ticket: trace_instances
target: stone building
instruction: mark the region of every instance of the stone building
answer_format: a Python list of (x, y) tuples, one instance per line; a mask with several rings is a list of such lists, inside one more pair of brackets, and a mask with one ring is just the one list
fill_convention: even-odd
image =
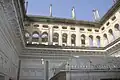
[[(96, 22), (89, 21), (77, 20), (75, 19), (74, 8), (72, 9), (72, 13), (74, 14), (72, 19), (61, 18), (53, 17), (51, 13), (50, 15), (52, 16), (42, 16), (30, 15), (26, 15), (25, 2), (24, 0), (1, 0), (0, 3), (0, 80), (120, 80), (120, 57), (119, 59), (120, 51), (120, 0), (116, 0), (116, 2), (107, 12), (101, 19), (94, 21)], [(96, 15), (95, 14), (95, 19), (99, 18), (97, 11), (98, 10), (94, 10)]]

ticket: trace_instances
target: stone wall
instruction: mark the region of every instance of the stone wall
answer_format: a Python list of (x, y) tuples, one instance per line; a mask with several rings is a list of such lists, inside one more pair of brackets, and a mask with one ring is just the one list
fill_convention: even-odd
[(34, 59), (22, 59), (21, 61), (21, 65), (20, 76), (20, 80), (44, 80), (45, 76), (44, 77), (45, 73), (44, 70), (45, 72), (45, 67), (44, 62), (43, 64), (39, 58), (39, 60), (37, 59), (38, 60)]
[(20, 54), (21, 48), (20, 42), (18, 37), (16, 33), (17, 32), (19, 31), (16, 31), (18, 25), (16, 16), (14, 15), (16, 15), (15, 10), (13, 3), (15, 1), (11, 0), (1, 0), (0, 3), (0, 75), (3, 75), (5, 78), (5, 80), (9, 80), (9, 78), (11, 78), (15, 80), (17, 79), (18, 63), (19, 59), (18, 55)]

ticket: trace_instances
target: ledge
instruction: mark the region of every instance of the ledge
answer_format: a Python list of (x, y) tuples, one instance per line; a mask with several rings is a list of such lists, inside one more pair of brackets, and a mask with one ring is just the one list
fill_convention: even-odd
[(80, 46), (82, 47), (76, 46), (61, 46), (57, 45), (59, 46), (55, 45), (51, 45), (37, 44), (26, 44), (26, 47), (41, 48), (41, 49), (44, 48), (48, 48), (61, 49), (80, 49), (93, 50), (103, 50), (105, 48), (101, 47), (88, 47)]

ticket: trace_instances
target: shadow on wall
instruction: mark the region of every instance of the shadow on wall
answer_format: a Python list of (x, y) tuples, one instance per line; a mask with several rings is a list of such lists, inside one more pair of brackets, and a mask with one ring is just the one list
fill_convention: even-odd
[(5, 80), (5, 77), (1, 75), (0, 76), (0, 80)]

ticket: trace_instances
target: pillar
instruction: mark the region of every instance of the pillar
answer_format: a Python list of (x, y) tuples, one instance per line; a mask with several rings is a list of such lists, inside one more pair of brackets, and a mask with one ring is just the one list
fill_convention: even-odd
[(49, 80), (49, 62), (47, 61), (45, 61), (45, 67), (44, 65), (45, 68), (44, 69), (45, 73), (44, 80)]
[(20, 78), (20, 74), (21, 66), (21, 60), (19, 60), (18, 70), (17, 75), (17, 80), (21, 79)]
[(59, 33), (59, 45), (62, 46), (62, 36), (61, 27), (58, 28), (60, 28)]
[(80, 28), (76, 27), (76, 46), (80, 46), (80, 43), (81, 39), (80, 41), (79, 29)]
[(32, 32), (29, 38), (29, 43), (32, 44)]
[(71, 37), (70, 30), (67, 35), (68, 35), (67, 40), (67, 46), (71, 46)]
[(89, 36), (87, 35), (85, 35), (85, 46), (89, 46)]
[(93, 47), (97, 47), (97, 41), (96, 36), (93, 36)]
[(51, 26), (49, 26), (49, 30), (48, 39), (48, 43), (49, 45), (53, 45), (53, 27)]

